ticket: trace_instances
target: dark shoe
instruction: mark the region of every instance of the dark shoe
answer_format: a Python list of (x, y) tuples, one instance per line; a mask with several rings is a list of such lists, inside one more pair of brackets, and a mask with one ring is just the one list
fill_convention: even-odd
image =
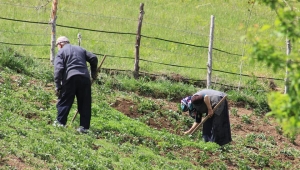
[(88, 129), (83, 128), (85, 127), (80, 126), (77, 130), (77, 132), (82, 133), (88, 133)]
[(56, 127), (64, 127), (65, 125), (56, 120), (55, 120), (53, 124), (52, 125)]

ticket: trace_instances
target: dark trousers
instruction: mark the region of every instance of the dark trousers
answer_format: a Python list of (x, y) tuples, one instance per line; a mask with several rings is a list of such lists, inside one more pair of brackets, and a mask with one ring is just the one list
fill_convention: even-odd
[(57, 119), (60, 123), (66, 125), (68, 115), (74, 101), (75, 97), (76, 96), (78, 108), (78, 111), (80, 115), (80, 126), (82, 126), (87, 129), (91, 128), (90, 127), (91, 113), (91, 83), (90, 79), (79, 75), (75, 75), (70, 78), (66, 84), (62, 87), (60, 96), (59, 97), (56, 107), (58, 112)]
[(225, 103), (224, 108), (221, 114), (219, 115), (214, 114), (213, 117), (209, 118), (203, 125), (202, 136), (205, 142), (212, 141), (210, 142), (214, 142), (222, 146), (232, 141), (229, 116), (228, 108), (228, 104), (226, 100), (224, 101)]

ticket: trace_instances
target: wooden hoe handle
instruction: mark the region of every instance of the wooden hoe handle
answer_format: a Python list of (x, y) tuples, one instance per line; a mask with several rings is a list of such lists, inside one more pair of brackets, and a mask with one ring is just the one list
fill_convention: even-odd
[[(197, 130), (199, 129), (201, 125), (203, 125), (206, 120), (210, 118), (209, 117), (208, 115), (200, 122), (202, 123), (200, 123), (194, 128), (190, 134), (192, 134)], [(223, 97), (213, 109), (213, 114), (216, 110), (227, 97), (227, 95)]]

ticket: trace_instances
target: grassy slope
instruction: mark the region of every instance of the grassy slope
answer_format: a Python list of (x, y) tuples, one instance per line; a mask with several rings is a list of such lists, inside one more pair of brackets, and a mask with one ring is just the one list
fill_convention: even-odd
[[(1, 76), (0, 80), (1, 92), (0, 102), (2, 107), (0, 108), (1, 120), (0, 138), (1, 150), (0, 165), (4, 168), (14, 167), (22, 169), (27, 167), (39, 169), (68, 168), (95, 169), (109, 168), (122, 169), (139, 169), (140, 166), (166, 169), (165, 168), (196, 168), (187, 160), (181, 160), (175, 157), (171, 159), (158, 154), (159, 151), (168, 148), (190, 146), (204, 148), (200, 144), (191, 142), (188, 138), (184, 138), (170, 134), (167, 132), (154, 130), (142, 123), (131, 119), (109, 107), (106, 98), (114, 99), (115, 92), (108, 88), (95, 85), (93, 89), (93, 116), (91, 133), (88, 135), (80, 135), (75, 133), (75, 129), (78, 124), (78, 119), (71, 125), (66, 128), (58, 128), (51, 125), (56, 116), (55, 101), (52, 84), (47, 81), (44, 76), (47, 76), (51, 70), (51, 66), (37, 67), (38, 65), (46, 63), (37, 63), (28, 58), (21, 56), (15, 57), (14, 53), (4, 50), (1, 62)], [(211, 144), (204, 147), (209, 150), (217, 149), (215, 145)], [(15, 158), (22, 163), (16, 164), (11, 162)], [(18, 70), (18, 67), (23, 67), (26, 63), (24, 70)], [(18, 66), (14, 68), (11, 63)], [(33, 75), (34, 72), (41, 75)], [(74, 113), (73, 109), (70, 114)]]
[[(254, 168), (262, 167), (269, 168), (268, 160), (273, 159), (272, 155), (279, 152), (299, 158), (299, 152), (289, 148), (282, 150), (273, 149), (272, 141), (265, 140), (259, 148), (272, 156), (256, 154), (244, 148), (244, 141), (237, 137), (238, 143), (235, 148), (229, 147), (228, 152), (219, 153), (216, 146), (198, 141), (196, 137), (192, 139), (171, 134), (165, 131), (158, 131), (150, 128), (144, 124), (126, 117), (122, 114), (110, 108), (108, 104), (116, 97), (121, 95), (130, 96), (131, 93), (120, 94), (108, 87), (98, 86), (94, 87), (92, 131), (89, 135), (79, 135), (74, 132), (79, 120), (67, 128), (57, 128), (50, 126), (56, 114), (52, 82), (52, 69), (47, 62), (34, 63), (29, 59), (16, 66), (23, 68), (16, 72), (1, 66), (0, 89), (0, 116), (1, 120), (0, 135), (0, 167), (4, 169), (15, 167), (19, 169), (48, 169), (57, 167), (61, 168), (102, 169), (139, 169), (143, 167), (153, 167), (153, 169), (198, 169), (202, 165), (207, 168), (218, 169), (232, 164), (242, 169), (252, 164)], [(215, 47), (227, 51), (238, 53), (243, 52), (239, 38), (245, 34), (247, 25), (246, 20), (249, 16), (248, 9), (252, 8), (245, 2), (229, 0), (225, 3), (217, 1), (181, 1), (168, 3), (161, 1), (145, 1), (145, 14), (142, 34), (162, 38), (194, 44), (207, 46), (209, 29), (210, 15), (215, 15), (216, 19)], [(90, 1), (86, 2), (78, 1), (64, 1), (59, 3), (58, 24), (113, 31), (132, 32), (136, 31), (139, 1)], [(174, 44), (150, 40), (142, 38), (141, 57), (155, 61), (201, 67), (205, 67), (207, 51), (202, 49), (187, 48)], [(83, 36), (83, 47), (98, 53), (134, 57), (135, 36), (124, 36), (58, 28), (58, 35), (68, 35), (73, 42), (77, 41), (76, 36), (79, 31)], [(5, 42), (20, 43), (46, 44), (50, 43), (49, 26), (43, 25), (27, 24), (1, 20), (0, 24), (2, 29), (0, 40)], [(31, 8), (1, 4), (2, 8), (1, 16), (12, 18), (48, 22), (50, 5), (43, 9), (38, 10)], [(229, 71), (238, 72), (239, 58), (216, 52), (216, 58), (221, 58), (222, 62), (214, 64), (214, 69), (223, 68)], [(260, 26), (272, 20), (273, 13), (264, 8), (255, 6), (249, 24)], [(26, 56), (48, 58), (49, 54), (49, 47), (23, 47), (15, 46), (17, 50)], [(199, 77), (191, 74), (189, 69), (174, 69), (141, 63), (141, 71), (179, 72), (183, 75)], [(133, 60), (120, 60), (116, 58), (109, 58), (105, 63), (104, 67), (111, 68), (122, 68), (133, 69)], [(253, 72), (261, 76), (269, 76), (273, 75), (262, 63), (252, 67), (246, 60), (245, 65), (245, 75)], [(274, 159), (270, 167), (280, 168), (289, 168), (298, 166), (288, 161), (280, 165), (280, 160)], [(6, 3), (29, 5), (40, 5), (45, 3), (36, 0), (24, 1), (11, 0)], [(180, 154), (175, 150), (185, 150), (193, 147), (202, 156), (193, 161), (193, 153)], [(182, 96), (193, 93), (196, 89), (191, 87), (191, 91), (183, 91), (188, 88), (180, 84), (176, 92)], [(242, 160), (235, 156), (240, 153), (247, 156)], [(233, 77), (227, 76), (228, 81), (236, 81)], [(225, 78), (214, 77), (218, 82)], [(209, 162), (210, 157), (216, 158), (214, 162)], [(84, 15), (92, 12), (98, 16)], [(205, 73), (200, 73), (200, 78), (205, 77)], [(250, 95), (246, 93), (236, 96)], [(73, 108), (71, 115), (76, 112)], [(144, 90), (149, 90), (146, 85)], [(23, 34), (27, 32), (34, 34)]]
[[(279, 156), (283, 153), (293, 158), (296, 162), (300, 155), (299, 151), (287, 146), (283, 148), (277, 148), (273, 138), (261, 138), (259, 134), (251, 134), (246, 138), (233, 135), (234, 144), (225, 147), (222, 152), (214, 143), (203, 143), (199, 137), (200, 133), (190, 137), (173, 134), (166, 130), (158, 130), (150, 128), (140, 119), (131, 119), (108, 105), (118, 98), (131, 98), (140, 103), (141, 112), (147, 111), (150, 117), (167, 114), (169, 121), (180, 123), (179, 131), (186, 129), (193, 121), (182, 115), (176, 110), (164, 110), (150, 100), (129, 91), (131, 90), (153, 94), (161, 93), (161, 99), (171, 98), (177, 95), (184, 96), (192, 93), (198, 89), (188, 85), (172, 83), (165, 81), (160, 82), (136, 81), (125, 78), (102, 75), (98, 83), (93, 85), (93, 98), (91, 132), (86, 135), (80, 135), (74, 131), (78, 124), (78, 116), (73, 124), (69, 124), (74, 112), (76, 104), (71, 111), (67, 128), (52, 127), (52, 123), (56, 115), (55, 103), (56, 99), (53, 92), (52, 74), (52, 67), (40, 61), (34, 61), (30, 58), (18, 55), (5, 47), (2, 53), (0, 72), (0, 116), (0, 144), (1, 148), (0, 163), (0, 169), (9, 169), (13, 168), (20, 169), (116, 169), (199, 169), (203, 167), (212, 169), (239, 168), (297, 168), (297, 164), (290, 160), (281, 163)], [(259, 153), (254, 152), (244, 146), (258, 147)], [(245, 159), (241, 160), (236, 155), (241, 153)], [(258, 139), (262, 142), (252, 143)]]
[[(142, 30), (143, 35), (203, 46), (208, 46), (211, 14), (215, 16), (215, 25), (214, 48), (249, 57), (248, 49), (252, 47), (246, 42), (240, 39), (247, 33), (247, 29), (253, 26), (259, 29), (265, 24), (272, 24), (275, 14), (268, 9), (262, 6), (249, 4), (245, 1), (234, 0), (226, 1), (197, 1), (193, 0), (172, 2), (167, 2), (159, 0), (152, 1), (144, 1), (144, 8), (145, 12)], [(99, 30), (135, 33), (137, 29), (137, 20), (139, 13), (139, 9), (140, 1), (90, 1), (84, 2), (76, 0), (71, 3), (68, 1), (59, 1), (57, 24), (94, 29)], [(133, 70), (134, 66), (135, 40), (135, 35), (124, 35), (101, 33), (67, 28), (57, 27), (57, 35), (67, 35), (73, 43), (77, 43), (77, 34), (81, 32), (82, 38), (82, 46), (96, 53), (106, 54), (133, 58), (131, 59), (124, 59), (109, 57), (106, 61), (104, 67)], [(207, 48), (198, 48), (155, 40), (143, 37), (141, 43), (140, 55), (142, 59), (158, 62), (202, 68), (206, 68), (207, 58)], [(0, 24), (2, 30), (6, 30), (0, 38), (0, 40), (5, 42), (35, 44), (49, 44), (50, 40), (50, 29), (48, 25), (40, 25), (8, 21), (2, 20)], [(49, 20), (50, 4), (43, 8), (39, 9), (28, 7), (44, 5), (46, 3), (38, 0), (23, 1), (11, 0), (6, 4), (1, 4), (4, 11), (0, 14), (3, 17), (46, 22)], [(140, 66), (141, 71), (166, 73), (176, 73), (193, 78), (202, 79), (206, 79), (206, 71), (204, 70), (182, 68), (159, 65), (141, 61)], [(236, 73), (240, 73), (240, 66), (242, 57), (214, 51), (214, 60), (213, 65), (214, 69), (223, 70)], [(250, 64), (248, 60), (244, 60), (243, 65), (242, 74), (253, 74), (257, 76), (275, 77), (284, 78), (284, 70), (274, 74), (263, 63)], [(17, 47), (22, 52), (36, 57), (49, 58), (49, 47)], [(213, 72), (213, 81), (237, 85), (241, 79), (235, 75)], [(242, 76), (242, 85), (246, 84), (249, 78)], [(258, 31), (254, 33), (258, 36), (266, 37)], [(279, 47), (285, 47), (284, 43), (279, 45)], [(16, 6), (7, 4), (18, 4)], [(276, 82), (282, 85), (282, 82)]]

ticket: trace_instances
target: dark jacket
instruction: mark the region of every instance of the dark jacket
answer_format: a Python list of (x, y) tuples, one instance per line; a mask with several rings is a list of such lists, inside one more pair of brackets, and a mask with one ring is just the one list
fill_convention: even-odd
[[(213, 109), (225, 95), (226, 97), (226, 94), (222, 92), (210, 89), (206, 89), (204, 90), (198, 91), (198, 92), (193, 95), (193, 96), (197, 95), (201, 95), (202, 96), (202, 100), (194, 102), (193, 103), (194, 108), (200, 113), (207, 113), (208, 111), (208, 109), (204, 101), (204, 96), (207, 95), (210, 97), (210, 102), (212, 106)], [(220, 108), (219, 106), (217, 110), (216, 108), (215, 114), (220, 115), (224, 107), (224, 103), (225, 102), (221, 103)]]
[[(226, 100), (221, 103), (219, 107), (215, 110), (214, 115), (205, 122), (204, 122), (202, 132), (203, 137), (208, 137), (209, 141), (214, 142), (215, 142), (221, 146), (228, 143), (232, 141), (231, 134), (229, 115), (228, 108), (228, 104)], [(213, 108), (219, 103), (222, 98), (226, 96), (226, 94), (222, 92), (214, 90), (209, 89), (205, 89), (194, 94), (193, 96), (200, 95), (202, 96), (202, 99), (197, 101), (192, 102), (194, 108), (196, 109), (197, 113), (195, 119), (196, 122), (199, 123), (201, 122), (202, 113), (207, 113), (208, 109), (204, 101), (204, 96), (207, 95), (209, 96), (210, 102)]]
[(65, 44), (63, 48), (59, 50), (57, 56), (55, 57), (54, 64), (54, 78), (55, 84), (57, 89), (59, 89), (64, 85), (65, 85), (70, 78), (71, 77), (75, 75), (81, 75), (85, 77), (90, 78), (90, 74), (86, 62), (89, 62), (91, 69), (91, 74), (96, 74), (97, 67), (98, 61), (97, 56), (92, 53), (87, 51), (81, 47), (69, 44)]

